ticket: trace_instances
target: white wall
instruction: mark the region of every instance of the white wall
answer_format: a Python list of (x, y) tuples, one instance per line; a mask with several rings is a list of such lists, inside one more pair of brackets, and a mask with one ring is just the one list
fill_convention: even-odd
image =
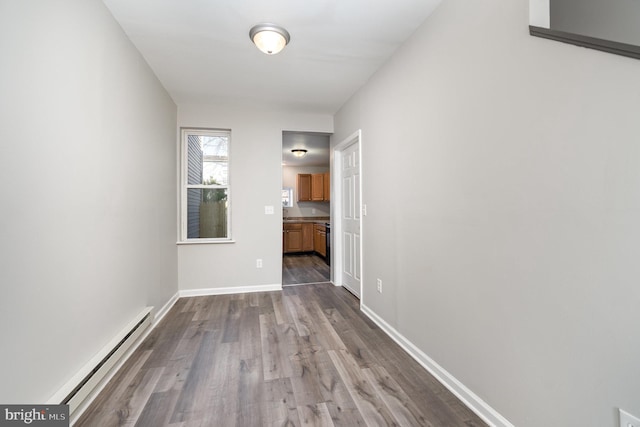
[(176, 106), (100, 0), (26, 1), (0, 1), (0, 121), (0, 192), (2, 199), (0, 230), (0, 335), (3, 341), (0, 368), (0, 401), (4, 403), (44, 403), (145, 306), (162, 307), (177, 290), (175, 145), (176, 135)]
[(309, 174), (329, 172), (329, 167), (315, 166), (282, 166), (282, 173), (283, 187), (289, 187), (293, 189), (293, 207), (283, 208), (283, 217), (326, 217), (330, 216), (330, 202), (298, 202), (297, 183), (297, 174)]
[[(182, 245), (178, 247), (179, 271), (179, 286), (181, 290), (190, 290), (220, 288), (239, 288), (249, 286), (278, 285), (282, 284), (282, 212), (281, 208), (282, 171), (282, 131), (333, 132), (333, 118), (329, 115), (303, 114), (296, 112), (265, 110), (249, 107), (235, 107), (224, 105), (180, 105), (178, 109), (178, 126), (183, 127), (198, 127), (231, 129), (231, 163), (230, 168), (232, 237), (235, 243)], [(274, 206), (275, 215), (264, 215), (266, 205)], [(259, 258), (263, 260), (263, 269), (257, 269), (255, 261)]]
[[(364, 303), (516, 426), (615, 426), (618, 405), (640, 416), (640, 265), (638, 259), (640, 236), (640, 61), (528, 36), (527, 0), (474, 2), (446, 0), (396, 55), (336, 114), (334, 145), (361, 127), (363, 162), (363, 203), (368, 204), (368, 216), (364, 217)], [(384, 294), (374, 292), (377, 276), (385, 282)]]

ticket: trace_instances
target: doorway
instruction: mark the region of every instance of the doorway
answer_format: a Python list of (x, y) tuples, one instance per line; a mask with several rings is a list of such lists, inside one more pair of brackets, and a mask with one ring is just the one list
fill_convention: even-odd
[(330, 231), (331, 194), (330, 187), (330, 134), (325, 133), (284, 131), (282, 139), (282, 216), (283, 220), (282, 231), (282, 286), (322, 283), (331, 282), (330, 252), (331, 248)]
[(335, 236), (334, 241), (335, 253), (334, 258), (334, 284), (342, 286), (361, 299), (362, 291), (362, 238), (361, 215), (362, 211), (361, 198), (361, 131), (359, 130), (334, 147), (334, 180), (335, 184), (334, 223)]

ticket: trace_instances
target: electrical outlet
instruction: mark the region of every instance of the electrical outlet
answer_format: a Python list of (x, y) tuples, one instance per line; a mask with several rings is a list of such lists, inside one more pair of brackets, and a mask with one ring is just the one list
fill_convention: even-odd
[(263, 266), (263, 260), (261, 259), (257, 259), (256, 262), (256, 268), (262, 268)]
[(363, 216), (367, 216), (367, 206), (368, 205), (364, 204), (362, 206), (362, 214)]
[[(377, 285), (377, 291), (380, 293), (382, 293), (382, 280), (378, 278), (376, 283)], [(638, 427), (640, 427), (639, 425)]]
[(273, 215), (274, 213), (274, 206), (269, 205), (264, 207), (265, 209), (265, 214), (268, 215)]
[(640, 427), (640, 418), (638, 418), (630, 414), (619, 408), (619, 415), (620, 427)]

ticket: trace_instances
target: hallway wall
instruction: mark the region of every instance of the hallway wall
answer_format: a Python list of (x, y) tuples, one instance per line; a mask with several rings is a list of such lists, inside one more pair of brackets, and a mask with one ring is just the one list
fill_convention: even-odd
[[(617, 406), (640, 416), (640, 328), (640, 264), (637, 260), (640, 238), (640, 120), (640, 61), (528, 36), (528, 1), (478, 1), (446, 0), (399, 51), (336, 115), (333, 145), (362, 128), (363, 198), (369, 215), (363, 217), (364, 283), (363, 303), (516, 426), (617, 426)], [(384, 281), (384, 293), (375, 292), (376, 277)]]
[(176, 105), (100, 0), (29, 1), (0, 1), (0, 120), (0, 192), (2, 196), (0, 230), (0, 289), (0, 335), (2, 339), (0, 403), (44, 403), (138, 314), (146, 306), (162, 307), (177, 291), (176, 216)]
[[(279, 287), (282, 283), (282, 204), (281, 200), (282, 178), (282, 130), (324, 132), (329, 133), (333, 131), (333, 119), (331, 115), (305, 113), (250, 106), (219, 104), (200, 105), (180, 105), (178, 109), (178, 126), (183, 127), (195, 127), (231, 129), (231, 162), (230, 166), (232, 243), (180, 245), (178, 251), (180, 289), (198, 292), (236, 292), (263, 287)], [(265, 206), (274, 206), (274, 215), (265, 215)], [(256, 259), (263, 259), (263, 268), (256, 268)]]

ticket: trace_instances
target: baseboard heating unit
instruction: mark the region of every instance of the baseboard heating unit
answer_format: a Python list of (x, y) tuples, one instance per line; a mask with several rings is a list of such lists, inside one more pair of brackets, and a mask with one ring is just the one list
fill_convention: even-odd
[(124, 362), (123, 358), (132, 347), (151, 325), (153, 320), (152, 311), (153, 307), (147, 307), (139, 314), (72, 378), (48, 401), (52, 404), (68, 404), (72, 421), (76, 412), (87, 397), (98, 392), (103, 386), (114, 367), (118, 367), (119, 362)]

